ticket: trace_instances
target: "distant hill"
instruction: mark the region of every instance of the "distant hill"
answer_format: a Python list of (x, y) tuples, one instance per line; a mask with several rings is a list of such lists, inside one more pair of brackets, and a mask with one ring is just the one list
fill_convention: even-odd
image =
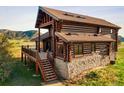
[(123, 37), (119, 35), (118, 38), (121, 42), (124, 42), (124, 37)]
[(16, 31), (5, 29), (0, 29), (0, 33), (2, 33), (6, 35), (9, 39), (14, 39), (12, 38), (16, 39), (20, 39), (24, 38), (31, 39), (35, 34), (36, 36), (37, 31), (35, 30), (21, 31)]

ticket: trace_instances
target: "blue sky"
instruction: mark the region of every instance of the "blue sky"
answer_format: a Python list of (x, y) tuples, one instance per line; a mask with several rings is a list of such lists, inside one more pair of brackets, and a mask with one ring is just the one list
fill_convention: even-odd
[[(23, 30), (23, 31), (25, 30), (36, 29), (34, 28), (37, 14), (38, 7), (34, 6), (26, 6), (28, 7), (20, 6), (7, 6), (9, 7), (5, 6), (1, 6), (0, 9), (0, 29), (6, 28), (7, 29), (16, 30), (20, 31)], [(92, 16), (105, 19), (118, 25), (122, 27), (122, 28), (119, 32), (120, 35), (124, 36), (124, 7), (118, 6), (120, 7), (115, 6), (115, 7), (110, 6), (112, 7), (100, 6), (96, 7), (92, 6), (93, 7), (89, 6), (76, 6), (78, 7), (72, 6), (68, 6), (70, 7), (64, 6), (51, 6), (51, 8), (53, 8), (67, 11), (81, 14), (86, 15)]]

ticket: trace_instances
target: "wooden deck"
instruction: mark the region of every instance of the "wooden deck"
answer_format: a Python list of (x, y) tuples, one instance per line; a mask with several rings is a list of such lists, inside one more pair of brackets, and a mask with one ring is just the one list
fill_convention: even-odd
[(53, 63), (53, 61), (49, 55), (51, 53), (43, 52), (44, 51), (39, 52), (36, 50), (34, 49), (36, 48), (29, 48), (29, 45), (28, 47), (22, 46), (21, 52), (22, 58), (21, 56), (21, 61), (26, 63), (27, 58), (33, 61), (34, 63), (35, 61), (36, 74), (38, 74), (40, 70), (43, 81), (47, 82), (57, 80), (57, 76), (54, 69), (53, 65), (52, 61)]

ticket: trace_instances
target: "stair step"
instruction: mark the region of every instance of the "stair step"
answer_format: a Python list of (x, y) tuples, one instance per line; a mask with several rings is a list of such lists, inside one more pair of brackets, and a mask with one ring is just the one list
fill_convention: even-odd
[(51, 66), (44, 66), (44, 70), (45, 69), (53, 68)]
[(40, 60), (43, 62), (48, 62), (48, 60)]
[(48, 61), (42, 61), (42, 63), (51, 63)]
[(45, 68), (52, 68), (52, 66), (50, 65), (46, 66), (42, 66)]
[(44, 65), (52, 65), (49, 63), (41, 63)]
[(52, 65), (49, 63), (41, 63), (39, 64), (48, 65)]
[(49, 82), (50, 81), (57, 80), (57, 78), (50, 78), (52, 79), (48, 79), (45, 81)]
[(49, 68), (45, 69), (47, 68), (43, 69), (46, 71), (54, 70), (51, 68), (47, 69)]
[(39, 63), (41, 64), (39, 65), (47, 66), (51, 66), (51, 64), (50, 63), (46, 64)]
[(50, 65), (43, 65), (43, 67), (51, 67), (52, 69), (52, 66)]
[(46, 76), (46, 79), (56, 78), (56, 75), (52, 75), (50, 76)]
[(48, 73), (44, 75), (48, 76), (52, 76), (55, 75), (56, 77), (55, 73)]
[(54, 73), (53, 70), (49, 70), (51, 71), (45, 71), (45, 74), (52, 73)]

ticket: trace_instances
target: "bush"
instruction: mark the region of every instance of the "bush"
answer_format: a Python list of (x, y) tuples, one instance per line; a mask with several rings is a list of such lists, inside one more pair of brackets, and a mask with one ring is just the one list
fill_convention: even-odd
[(102, 86), (115, 85), (116, 81), (117, 83), (117, 79), (116, 72), (111, 68), (107, 67), (107, 68), (97, 70), (89, 72), (90, 73), (87, 73), (85, 77), (80, 80), (79, 80), (77, 84), (80, 85), (95, 86)]
[(8, 68), (9, 66), (8, 65), (11, 60), (11, 56), (8, 50), (9, 47), (10, 49), (10, 43), (8, 41), (7, 37), (5, 35), (1, 34), (0, 35), (0, 81), (4, 82), (8, 77), (10, 73), (10, 69)]

